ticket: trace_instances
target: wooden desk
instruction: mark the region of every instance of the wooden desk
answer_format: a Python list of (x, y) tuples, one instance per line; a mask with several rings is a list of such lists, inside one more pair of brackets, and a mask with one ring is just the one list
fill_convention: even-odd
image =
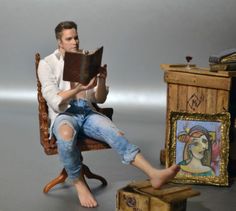
[[(165, 146), (169, 138), (168, 133), (170, 125), (169, 124), (169, 117), (171, 111), (185, 112), (196, 113), (208, 113), (206, 114), (219, 113), (225, 111), (229, 111), (231, 114), (231, 124), (233, 128), (234, 126), (236, 111), (236, 71), (232, 72), (224, 71), (214, 72), (210, 72), (208, 68), (204, 68), (194, 67), (190, 69), (186, 69), (186, 67), (178, 67), (178, 65), (161, 64), (161, 69), (164, 70), (164, 79), (167, 84), (167, 99), (166, 122), (166, 135)], [(162, 150), (160, 159), (162, 164), (166, 163), (165, 162), (165, 152), (166, 151)]]

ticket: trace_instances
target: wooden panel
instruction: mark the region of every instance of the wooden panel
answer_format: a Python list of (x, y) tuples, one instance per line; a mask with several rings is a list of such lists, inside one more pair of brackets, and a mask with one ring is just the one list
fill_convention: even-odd
[(207, 89), (206, 94), (206, 111), (204, 112), (209, 113), (217, 113), (216, 105), (217, 99), (217, 90), (215, 89)]
[(188, 89), (187, 107), (187, 111), (190, 112), (194, 112), (205, 113), (206, 107), (206, 88), (197, 87), (189, 86)]
[(201, 102), (200, 101), (200, 96), (198, 94), (198, 88), (193, 86), (188, 86), (188, 93), (186, 101), (186, 107), (187, 107), (186, 111), (189, 112), (196, 112), (198, 111), (198, 107)]
[(218, 90), (217, 95), (216, 110), (216, 112), (228, 111), (229, 96), (229, 92), (222, 90)]
[(188, 90), (188, 86), (180, 85), (178, 87), (178, 97), (177, 95), (178, 108), (177, 106), (178, 111), (187, 111), (187, 102)]
[[(165, 143), (166, 145), (167, 141), (169, 138), (168, 132), (169, 128), (169, 116), (171, 111), (176, 111), (178, 110), (177, 105), (178, 101), (177, 103), (178, 95), (178, 85), (174, 84), (168, 84), (167, 91), (167, 104), (166, 121), (166, 139)], [(165, 147), (166, 149), (166, 146)]]
[(131, 192), (125, 191), (120, 191), (118, 194), (118, 199), (117, 210), (120, 211), (132, 211), (136, 209), (139, 210), (150, 210), (149, 207), (149, 197), (147, 196), (142, 195)]
[(204, 88), (198, 87), (199, 100), (200, 102), (198, 108), (198, 112), (203, 113), (207, 112), (206, 111), (206, 104), (207, 98), (206, 94), (208, 89), (206, 88)]
[(167, 92), (168, 99), (167, 103), (168, 105), (168, 109), (172, 111), (177, 111), (177, 107), (178, 103), (177, 104), (178, 100), (177, 102), (178, 98), (178, 85), (176, 84), (169, 84), (168, 89), (168, 94)]
[(160, 211), (176, 211), (173, 209), (171, 209), (171, 206), (172, 204), (165, 203), (165, 202), (158, 198), (151, 197), (150, 203), (150, 207), (151, 207), (150, 211), (152, 210), (155, 211), (153, 210)]
[(181, 84), (183, 85), (196, 86), (208, 88), (214, 88), (226, 90), (230, 90), (230, 78), (220, 77), (211, 76), (201, 75), (196, 75), (189, 73), (176, 72), (172, 72), (168, 71), (170, 72), (165, 72), (164, 78), (167, 83)]

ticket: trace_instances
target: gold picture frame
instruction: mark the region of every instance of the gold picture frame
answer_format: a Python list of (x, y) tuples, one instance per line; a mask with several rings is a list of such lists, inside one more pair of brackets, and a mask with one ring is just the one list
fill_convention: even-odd
[(213, 114), (190, 113), (178, 112), (171, 112), (170, 117), (169, 140), (167, 141), (166, 156), (166, 166), (168, 167), (173, 164), (177, 164), (180, 166), (180, 170), (172, 181), (177, 183), (192, 184), (205, 184), (221, 186), (228, 186), (228, 174), (227, 170), (229, 150), (229, 138), (230, 116), (228, 112)]

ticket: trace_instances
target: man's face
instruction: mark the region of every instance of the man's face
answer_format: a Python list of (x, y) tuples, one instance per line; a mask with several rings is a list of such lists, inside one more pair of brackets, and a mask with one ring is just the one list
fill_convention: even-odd
[(58, 40), (59, 47), (62, 52), (74, 52), (78, 51), (79, 45), (79, 41), (77, 32), (74, 28), (72, 29), (64, 29), (62, 32), (61, 39)]

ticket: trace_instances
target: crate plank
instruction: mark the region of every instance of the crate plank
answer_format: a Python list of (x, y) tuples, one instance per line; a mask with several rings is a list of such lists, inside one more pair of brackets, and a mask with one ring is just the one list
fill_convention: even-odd
[(230, 79), (225, 77), (215, 77), (204, 75), (197, 75), (189, 73), (179, 72), (172, 72), (170, 71), (165, 73), (164, 78), (167, 83), (179, 84), (191, 86), (205, 87), (208, 88), (214, 88), (226, 90), (230, 90)]
[(217, 113), (217, 89), (207, 89), (206, 92), (206, 98), (205, 96), (206, 102), (206, 108), (205, 113)]

